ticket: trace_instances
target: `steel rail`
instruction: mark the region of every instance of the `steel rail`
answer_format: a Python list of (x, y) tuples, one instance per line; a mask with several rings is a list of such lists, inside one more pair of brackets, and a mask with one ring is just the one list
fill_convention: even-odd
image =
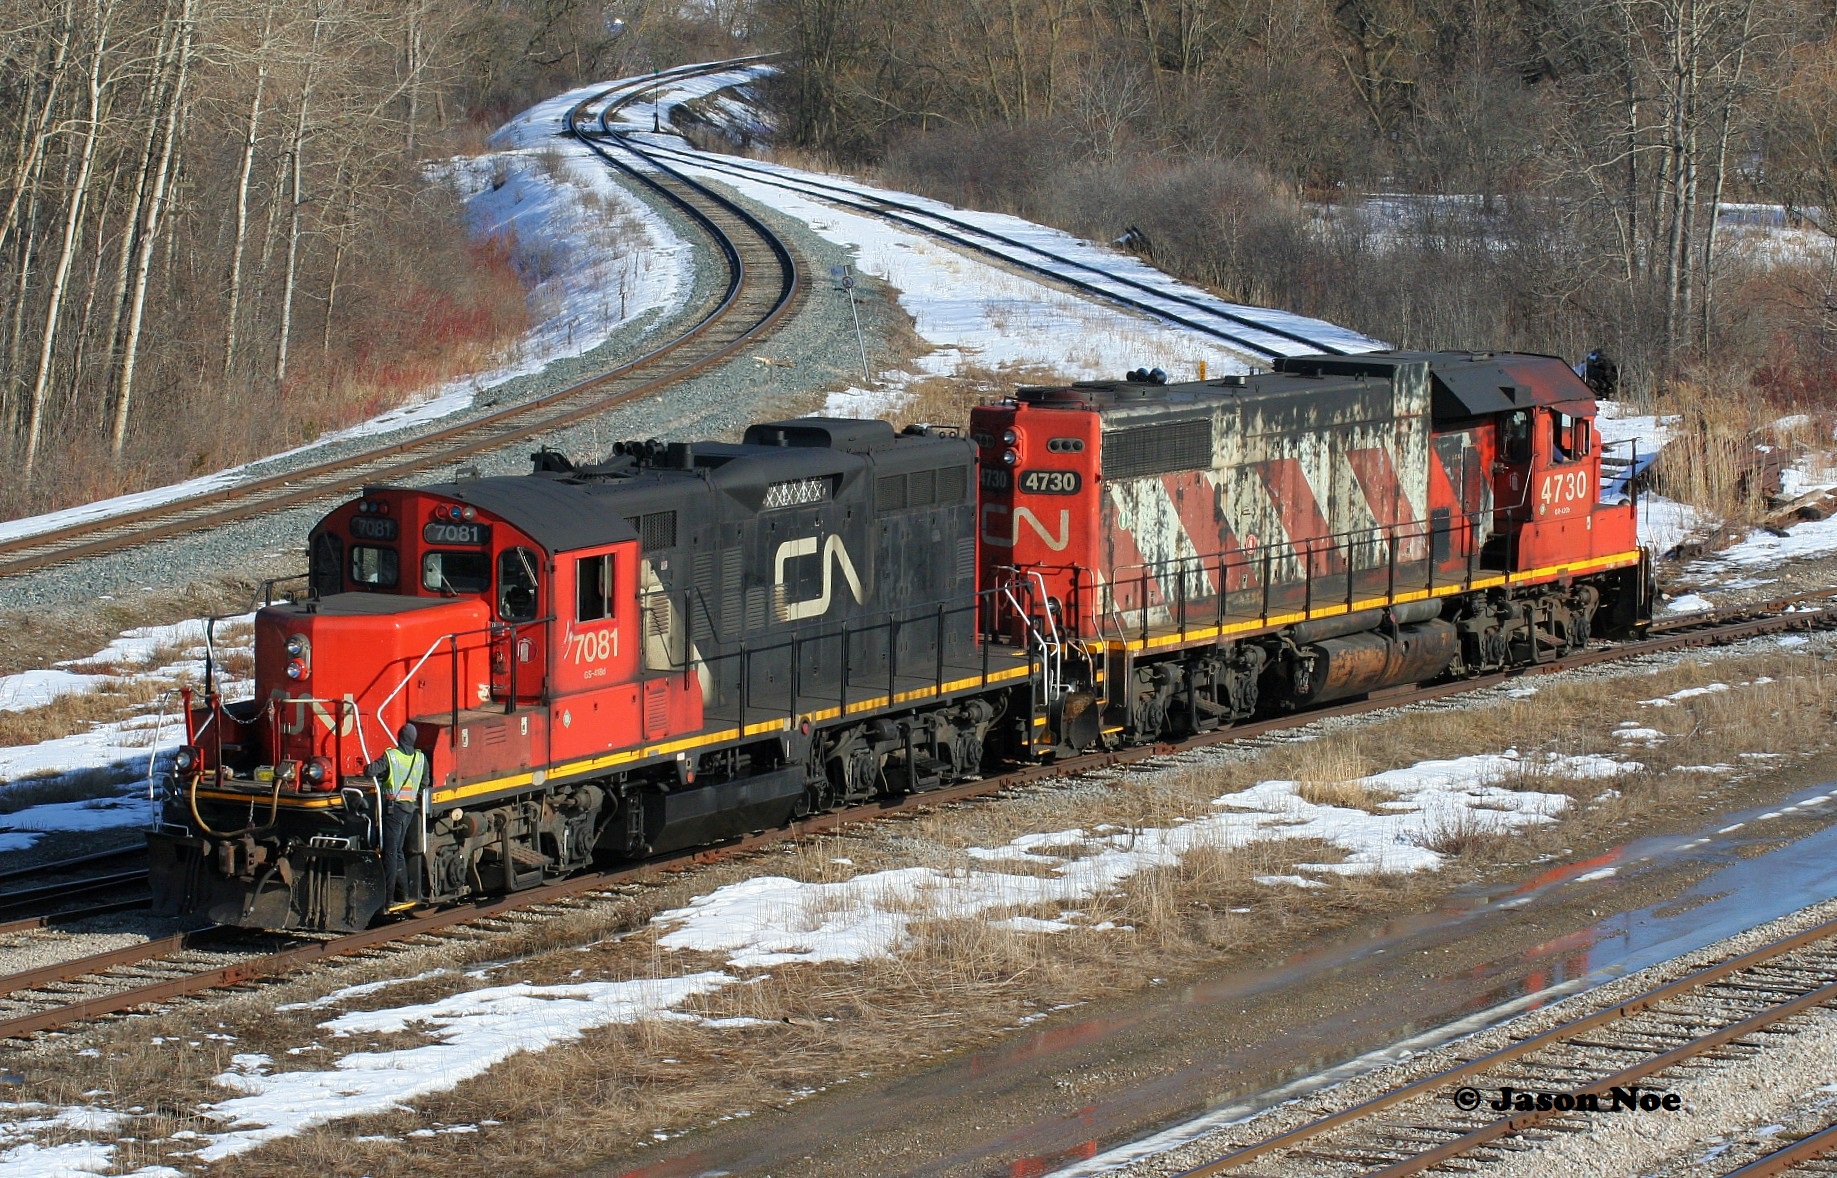
[[(1417, 1080), (1340, 1111), (1231, 1152), (1212, 1161), (1182, 1172), (1178, 1178), (1212, 1178), (1259, 1158), (1291, 1148), (1415, 1098), (1480, 1075), (1505, 1062), (1572, 1039), (1591, 1030), (1623, 1020), (1668, 1001), (1837, 935), (1837, 921), (1829, 921), (1760, 947), (1521, 1040), (1486, 1055)], [(1820, 1004), (1837, 999), (1837, 982), (1791, 999), (1603, 1079), (1575, 1088), (1572, 1094), (1603, 1093)], [(1554, 1109), (1498, 1120), (1375, 1173), (1395, 1177), (1423, 1170), (1500, 1137), (1572, 1112)]]
[[(146, 850), (144, 844), (130, 844), (124, 846), (71, 858), (22, 867), (0, 870), (0, 882), (29, 877), (35, 879), (48, 874), (62, 874), (78, 868), (93, 866), (100, 863), (143, 857)], [(7, 898), (0, 892), (0, 902)]]
[[(1837, 981), (1774, 1005), (1754, 1015), (1691, 1040), (1675, 1048), (1572, 1091), (1575, 1096), (1587, 1094), (1605, 1095), (1613, 1088), (1629, 1084), (1769, 1027), (1790, 1017), (1837, 1000)], [(1376, 1172), (1374, 1178), (1401, 1178), (1416, 1174), (1487, 1143), (1569, 1114), (1553, 1108), (1547, 1111), (1534, 1111), (1496, 1121)]]
[(60, 900), (92, 895), (99, 892), (109, 892), (148, 882), (149, 870), (143, 866), (135, 870), (90, 878), (4, 892), (0, 892), (0, 915), (9, 915), (23, 909), (27, 910)]
[(1837, 1150), (1837, 1124), (1798, 1140), (1729, 1172), (1724, 1178), (1764, 1178), (1788, 1172), (1800, 1164)]
[(203, 929), (179, 933), (0, 977), (0, 997), (98, 974), (119, 966), (136, 964), (174, 952), (207, 947), (243, 934), (247, 931), (223, 926), (210, 926)]
[[(336, 459), (132, 511), (0, 542), (0, 578), (210, 528), (263, 513), (332, 498), (366, 483), (391, 480), (528, 439), (540, 432), (571, 424), (659, 390), (733, 357), (752, 341), (776, 327), (789, 312), (802, 287), (791, 252), (760, 221), (717, 191), (684, 178), (683, 182), (716, 208), (727, 210), (762, 239), (784, 270), (775, 300), (744, 332), (677, 367), (630, 387), (593, 397), (571, 409), (548, 412), (641, 374), (695, 344), (709, 342), (716, 328), (738, 310), (741, 278), (730, 271), (727, 297), (682, 335), (622, 365), (558, 391), (410, 438)], [(653, 79), (626, 82), (599, 92), (568, 110), (563, 129), (606, 158), (575, 126), (589, 108), (616, 94), (620, 103), (632, 101), (657, 84)], [(738, 249), (711, 216), (693, 210), (688, 214), (714, 237), (725, 258), (738, 259)], [(663, 77), (685, 77), (731, 67), (722, 64), (685, 67)], [(671, 198), (682, 208), (690, 203), (679, 192)]]
[(1732, 623), (1718, 629), (1662, 636), (1581, 652), (1550, 663), (1423, 687), (1400, 686), (1316, 710), (1274, 717), (1204, 733), (1180, 741), (1130, 747), (1020, 767), (996, 777), (867, 803), (848, 809), (815, 816), (712, 847), (684, 851), (638, 864), (582, 875), (522, 891), (428, 913), (341, 938), (307, 944), (238, 963), (0, 1021), (0, 1039), (13, 1038), (93, 1017), (124, 1012), (177, 997), (275, 976), (293, 968), (521, 908), (631, 883), (826, 831), (903, 812), (998, 794), (1018, 786), (1133, 763), (1188, 750), (1243, 740), (1329, 718), (1351, 716), (1478, 690), (1527, 676), (1672, 649), (1731, 641), (1769, 631), (1837, 627), (1837, 607)]
[(82, 907), (0, 922), (0, 935), (31, 932), (56, 926), (70, 924), (94, 917), (147, 908), (150, 903), (151, 896), (142, 896), (137, 898), (87, 905)]
[[(1161, 290), (1150, 283), (1105, 271), (1094, 265), (947, 214), (818, 180), (804, 181), (709, 153), (692, 154), (679, 149), (647, 145), (647, 149), (699, 168), (738, 177), (849, 207), (957, 244), (1110, 301), (1217, 338), (1266, 360), (1294, 353), (1258, 344), (1143, 299), (1120, 294), (1097, 282), (1078, 279), (1038, 263), (1029, 262), (972, 238), (995, 242), (1006, 247), (1047, 258), (1057, 264), (1101, 275), (1107, 282), (1141, 291), (1149, 298), (1188, 307), (1194, 311), (1276, 339), (1285, 339), (1322, 353), (1346, 355), (1349, 349), (1310, 338), (1292, 329), (1272, 324), (1175, 292)], [(933, 222), (949, 226), (953, 232), (940, 231)]]

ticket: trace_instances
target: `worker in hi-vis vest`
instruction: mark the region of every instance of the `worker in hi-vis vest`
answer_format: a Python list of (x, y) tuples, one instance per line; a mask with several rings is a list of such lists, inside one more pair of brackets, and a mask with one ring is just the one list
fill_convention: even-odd
[(403, 869), (403, 854), (407, 833), (418, 818), (419, 791), (428, 783), (428, 760), (426, 754), (416, 748), (417, 728), (411, 723), (406, 723), (398, 730), (396, 747), (386, 751), (382, 758), (368, 766), (367, 772), (373, 777), (384, 777), (383, 848), (385, 906), (412, 900), (419, 892)]

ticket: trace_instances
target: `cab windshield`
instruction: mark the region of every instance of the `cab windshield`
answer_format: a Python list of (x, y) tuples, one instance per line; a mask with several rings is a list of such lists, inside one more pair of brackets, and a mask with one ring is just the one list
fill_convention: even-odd
[(453, 595), (480, 593), (488, 589), (490, 582), (490, 560), (487, 553), (433, 550), (425, 553), (422, 558), (422, 588), (430, 592)]

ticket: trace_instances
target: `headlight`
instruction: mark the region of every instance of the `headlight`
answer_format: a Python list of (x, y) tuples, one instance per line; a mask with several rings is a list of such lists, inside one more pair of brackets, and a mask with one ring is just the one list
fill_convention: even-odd
[(1019, 440), (1019, 436), (1015, 430), (1011, 429), (1006, 429), (1002, 435), (1002, 441), (1004, 445), (1011, 446), (1015, 446)]
[(1002, 460), (1004, 464), (1011, 467), (1017, 465), (1019, 458), (1017, 451), (1010, 449), (1003, 452)]
[(329, 763), (323, 758), (314, 757), (302, 767), (301, 774), (304, 782), (313, 786), (331, 788), (327, 783), (331, 775)]
[(301, 634), (293, 634), (286, 639), (285, 648), (289, 656), (293, 658), (304, 659), (310, 650), (310, 643), (306, 636)]
[(172, 762), (174, 770), (181, 773), (187, 772), (196, 765), (198, 760), (196, 750), (189, 746), (181, 746), (175, 754)]
[(290, 679), (299, 680), (304, 678), (308, 671), (307, 664), (298, 657), (289, 661), (286, 667), (286, 674)]

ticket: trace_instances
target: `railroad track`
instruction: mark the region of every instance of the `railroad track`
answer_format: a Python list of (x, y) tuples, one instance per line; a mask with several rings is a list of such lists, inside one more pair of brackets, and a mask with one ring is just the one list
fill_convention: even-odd
[[(1664, 1077), (1680, 1067), (1767, 1049), (1761, 1036), (1791, 1033), (1794, 1020), (1837, 1000), (1837, 922), (1828, 922), (1727, 960), (1280, 1134), (1238, 1149), (1184, 1173), (1181, 1178), (1202, 1178), (1237, 1173), (1305, 1173), (1314, 1178), (1356, 1174), (1398, 1178), (1436, 1168), (1466, 1170), (1534, 1146), (1544, 1135), (1585, 1131), (1590, 1117), (1628, 1111), (1651, 1113), (1681, 1106), (1682, 1097), (1663, 1092)], [(1798, 1143), (1775, 1154), (1773, 1164), (1789, 1168), (1833, 1146), (1829, 1135), (1814, 1143)], [(1507, 1087), (1546, 1107), (1519, 1108), (1515, 1099), (1496, 1109)]]
[(1774, 1175), (1799, 1173), (1825, 1175), (1837, 1174), (1837, 1159), (1828, 1156), (1837, 1152), (1837, 1124), (1794, 1141), (1729, 1173), (1725, 1178), (1770, 1178)]
[[(251, 952), (230, 963), (198, 965), (189, 957), (171, 974), (123, 982), (119, 971), (128, 966), (155, 968), (171, 954), (196, 951), (196, 941), (155, 941), (0, 979), (0, 991), (17, 1010), (0, 1009), (0, 1039), (18, 1037), (92, 1018), (139, 1009), (208, 990), (276, 977), (310, 964), (479, 921), (501, 920), (532, 907), (569, 903), (576, 898), (646, 881), (694, 864), (725, 858), (890, 814), (996, 794), (1021, 785), (1103, 769), (1206, 746), (1253, 739), (1334, 716), (1348, 716), (1442, 698), (1500, 684), (1528, 674), (1569, 669), (1690, 646), (1725, 644), (1764, 633), (1837, 628), (1837, 605), (1806, 608), (1819, 594), (1781, 600), (1779, 613), (1710, 620), (1687, 618), (1670, 621), (1666, 632), (1639, 640), (1583, 651), (1532, 668), (1421, 687), (1399, 687), (1313, 711), (1281, 716), (1205, 733), (1180, 742), (1105, 751), (1051, 763), (1022, 766), (999, 776), (821, 815), (714, 847), (682, 852), (639, 864), (593, 872), (509, 895), (427, 913), (348, 936), (310, 940), (267, 952)], [(68, 1002), (45, 986), (85, 986)], [(186, 936), (231, 937), (231, 930), (206, 930)]]
[[(793, 174), (735, 157), (665, 146), (647, 138), (646, 151), (652, 157), (818, 199), (892, 223), (990, 257), (1116, 305), (1136, 310), (1211, 338), (1255, 364), (1265, 364), (1282, 355), (1343, 354), (1360, 349), (1348, 345), (1352, 332), (1336, 340), (1320, 339), (1302, 329), (1310, 321), (1300, 316), (1191, 295), (1171, 278), (1158, 282), (1122, 275), (1039, 241), (999, 231), (925, 202), (895, 198), (854, 185)], [(607, 110), (598, 121), (604, 134), (619, 139)]]
[(150, 898), (144, 843), (97, 852), (69, 859), (0, 871), (0, 934), (22, 932), (146, 906)]
[[(365, 485), (396, 481), (527, 441), (538, 434), (577, 423), (615, 406), (649, 395), (738, 355), (755, 339), (771, 331), (794, 306), (802, 287), (798, 268), (787, 246), (738, 203), (678, 173), (661, 161), (646, 169), (620, 157), (599, 137), (590, 134), (592, 121), (653, 89), (660, 82), (718, 68), (701, 64), (660, 73), (657, 78), (627, 82), (592, 95), (569, 111), (562, 127), (616, 169), (631, 174), (674, 205), (713, 241), (729, 272), (725, 286), (681, 336), (623, 365), (557, 392), (489, 412), (404, 441), (153, 506), (0, 543), (0, 577), (15, 576), (81, 558), (100, 555), (343, 496)], [(619, 153), (641, 159), (643, 149), (620, 145)]]

